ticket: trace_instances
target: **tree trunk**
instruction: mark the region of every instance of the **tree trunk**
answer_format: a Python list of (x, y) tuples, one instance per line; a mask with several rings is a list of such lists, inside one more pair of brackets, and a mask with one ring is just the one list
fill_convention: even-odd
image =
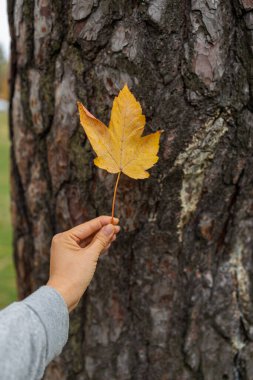
[(150, 179), (135, 181), (123, 175), (120, 181), (116, 213), (120, 218), (123, 230), (108, 254), (100, 259), (96, 275), (77, 310), (71, 316), (70, 338), (62, 356), (49, 366), (44, 377), (48, 380), (253, 380), (253, 265), (252, 261), (253, 235), (253, 112), (253, 0), (116, 0), (15, 0), (9, 0), (8, 8), (12, 42), (10, 129), (12, 144), (12, 213), (14, 232), (14, 249), (20, 299), (47, 281), (51, 238), (56, 233), (101, 214), (110, 214), (115, 177), (93, 166), (93, 153), (79, 122), (76, 101), (80, 100), (98, 118), (108, 124), (113, 98), (126, 82), (140, 102), (147, 119), (146, 133), (163, 129), (159, 162), (152, 170)]

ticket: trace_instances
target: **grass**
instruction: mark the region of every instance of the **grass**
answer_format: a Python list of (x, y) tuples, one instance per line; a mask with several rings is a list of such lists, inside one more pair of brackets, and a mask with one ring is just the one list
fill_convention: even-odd
[(4, 307), (16, 299), (16, 291), (15, 274), (12, 256), (12, 232), (10, 214), (10, 192), (9, 169), (10, 165), (9, 154), (9, 145), (7, 115), (5, 112), (0, 112), (0, 308)]

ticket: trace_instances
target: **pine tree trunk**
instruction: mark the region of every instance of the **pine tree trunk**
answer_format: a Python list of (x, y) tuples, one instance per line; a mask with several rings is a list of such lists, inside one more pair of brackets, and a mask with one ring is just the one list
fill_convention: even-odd
[(141, 104), (147, 119), (147, 132), (163, 129), (159, 163), (151, 170), (151, 179), (135, 181), (123, 176), (120, 181), (116, 213), (120, 218), (123, 229), (108, 255), (101, 258), (94, 280), (78, 308), (71, 316), (70, 339), (63, 353), (46, 371), (45, 380), (253, 380), (253, 265), (252, 261), (253, 235), (253, 96), (253, 0), (138, 0), (53, 0), (9, 0), (8, 9), (12, 40), (10, 130), (12, 142), (12, 213), (14, 232), (14, 249), (20, 299), (47, 281), (51, 238), (56, 233), (101, 214), (110, 214), (115, 176), (98, 169), (93, 165), (93, 153), (78, 120), (76, 101), (81, 100), (94, 115), (108, 124), (113, 98), (126, 82)]

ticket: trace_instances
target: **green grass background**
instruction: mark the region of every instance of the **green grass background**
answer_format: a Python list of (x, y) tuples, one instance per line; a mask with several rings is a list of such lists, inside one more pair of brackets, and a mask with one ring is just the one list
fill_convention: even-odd
[(10, 215), (10, 190), (9, 169), (10, 165), (9, 148), (10, 144), (8, 134), (7, 112), (0, 112), (0, 308), (4, 307), (16, 299), (16, 284), (14, 267), (12, 257), (12, 233)]

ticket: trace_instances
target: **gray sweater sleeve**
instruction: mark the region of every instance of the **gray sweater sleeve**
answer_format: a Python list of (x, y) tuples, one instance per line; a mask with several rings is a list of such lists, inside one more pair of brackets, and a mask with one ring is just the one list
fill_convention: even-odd
[(0, 312), (0, 375), (1, 380), (37, 380), (42, 378), (46, 366), (54, 357), (60, 354), (68, 338), (69, 320), (69, 316), (66, 304), (61, 295), (55, 290), (48, 286), (43, 286), (28, 297), (22, 301), (13, 303), (9, 306)]

